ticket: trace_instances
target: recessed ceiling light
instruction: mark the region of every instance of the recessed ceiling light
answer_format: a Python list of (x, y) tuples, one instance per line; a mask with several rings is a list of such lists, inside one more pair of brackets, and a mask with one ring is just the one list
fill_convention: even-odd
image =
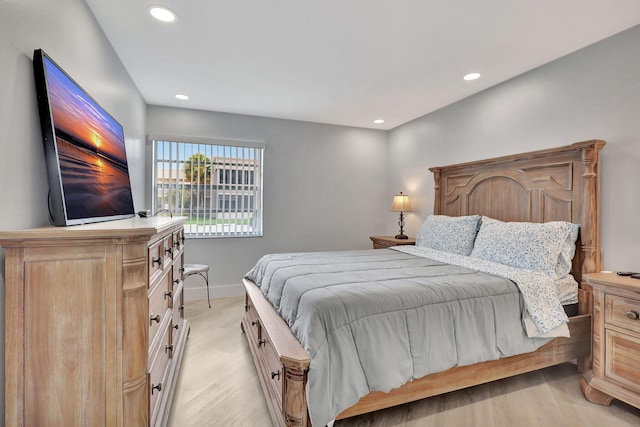
[(149, 12), (154, 18), (163, 22), (172, 22), (176, 20), (176, 15), (174, 12), (167, 8), (159, 6), (152, 6), (149, 10)]
[(384, 120), (383, 119), (377, 119), (372, 122), (376, 124), (380, 124), (384, 123)]
[(480, 73), (469, 73), (464, 76), (463, 79), (467, 81), (475, 80), (479, 78), (481, 76)]
[(189, 98), (189, 96), (182, 94), (176, 94), (175, 97), (176, 98), (180, 100), (188, 100)]

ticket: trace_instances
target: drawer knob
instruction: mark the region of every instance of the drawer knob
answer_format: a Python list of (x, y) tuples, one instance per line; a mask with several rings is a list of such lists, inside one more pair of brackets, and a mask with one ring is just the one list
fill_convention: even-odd
[(174, 326), (173, 324), (173, 328), (177, 330), (179, 329), (179, 324), (175, 324)]
[(258, 325), (258, 321), (253, 321), (252, 320), (251, 325), (254, 326)]
[(160, 323), (161, 317), (161, 315), (159, 314), (155, 315), (155, 317), (152, 313), (150, 317), (150, 322), (156, 321), (154, 322)]
[(178, 283), (179, 285), (180, 280), (181, 279), (176, 279), (172, 281), (177, 285)]
[(166, 252), (164, 253), (167, 253), (171, 255), (172, 251), (172, 248), (170, 247), (165, 247), (164, 251)]
[(152, 383), (152, 395), (154, 394), (154, 390), (157, 390), (159, 393), (162, 389), (162, 383), (158, 383), (157, 385), (153, 385)]
[(162, 263), (162, 257), (157, 257), (159, 258), (152, 257), (152, 266), (157, 263), (159, 265), (163, 264)]
[(266, 344), (266, 340), (262, 339), (261, 338), (258, 342), (259, 346), (264, 346)]
[(271, 378), (273, 379), (277, 377), (279, 381), (280, 377), (280, 371), (276, 371), (278, 372), (271, 372)]
[(626, 314), (629, 319), (633, 320), (637, 320), (640, 318), (640, 314), (636, 311), (631, 310), (626, 313)]
[(165, 346), (165, 352), (168, 352), (173, 350), (173, 345), (169, 344)]
[(171, 298), (172, 296), (172, 292), (170, 291), (165, 291), (164, 294), (165, 300), (167, 296), (168, 297)]

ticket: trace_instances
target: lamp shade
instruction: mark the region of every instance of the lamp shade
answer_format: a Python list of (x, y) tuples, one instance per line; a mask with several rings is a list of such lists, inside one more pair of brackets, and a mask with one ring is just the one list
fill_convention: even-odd
[(409, 196), (403, 194), (401, 191), (400, 194), (394, 196), (391, 208), (391, 212), (410, 212), (412, 211), (410, 203)]

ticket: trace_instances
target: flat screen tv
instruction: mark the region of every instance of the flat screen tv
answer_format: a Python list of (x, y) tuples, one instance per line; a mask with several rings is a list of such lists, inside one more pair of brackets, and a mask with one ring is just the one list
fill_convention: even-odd
[(106, 111), (42, 50), (35, 50), (33, 63), (49, 185), (49, 210), (52, 223), (57, 226), (64, 226), (134, 217), (134, 209), (122, 126)]

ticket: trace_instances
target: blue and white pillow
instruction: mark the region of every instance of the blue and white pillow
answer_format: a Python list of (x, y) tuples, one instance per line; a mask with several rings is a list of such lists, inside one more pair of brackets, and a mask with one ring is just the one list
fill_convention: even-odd
[(473, 249), (481, 217), (478, 215), (454, 217), (442, 215), (430, 215), (425, 221), (420, 228), (416, 240), (416, 246), (428, 247), (436, 250), (448, 252), (467, 256), (470, 255)]
[(542, 272), (555, 279), (560, 279), (566, 276), (571, 270), (573, 257), (575, 253), (575, 244), (579, 230), (579, 225), (561, 221), (555, 221), (543, 223), (513, 222), (504, 222), (484, 216), (470, 256), (499, 263), (517, 268)]

